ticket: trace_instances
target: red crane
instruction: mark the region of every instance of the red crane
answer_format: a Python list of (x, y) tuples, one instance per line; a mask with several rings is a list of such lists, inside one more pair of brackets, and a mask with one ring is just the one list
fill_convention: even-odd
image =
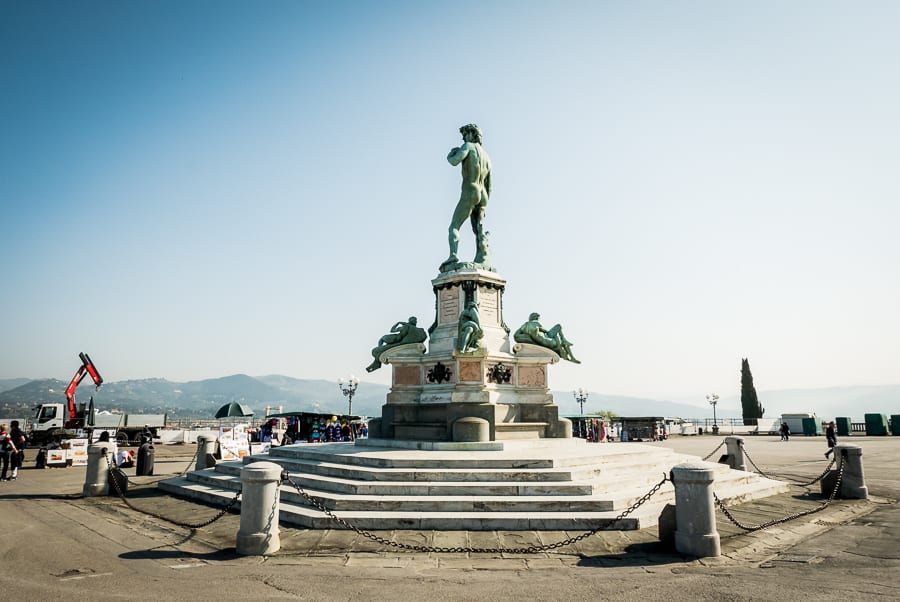
[(77, 387), (89, 373), (95, 384), (95, 390), (99, 390), (104, 380), (87, 354), (82, 352), (79, 356), (82, 362), (66, 389), (65, 393), (68, 405), (68, 419), (66, 423), (66, 428), (77, 428), (81, 419), (76, 407), (74, 394)]

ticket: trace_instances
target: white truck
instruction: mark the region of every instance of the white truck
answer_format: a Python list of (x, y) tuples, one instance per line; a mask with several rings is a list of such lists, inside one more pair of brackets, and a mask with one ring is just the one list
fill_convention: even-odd
[(93, 406), (93, 396), (88, 411), (82, 403), (76, 406), (74, 395), (77, 387), (87, 375), (91, 376), (98, 391), (103, 382), (103, 378), (87, 354), (80, 353), (81, 364), (65, 390), (67, 406), (60, 403), (44, 403), (36, 407), (34, 416), (31, 422), (30, 438), (33, 445), (42, 446), (66, 438), (73, 438), (79, 430), (91, 434), (93, 430), (109, 431), (114, 434), (116, 441), (122, 445), (139, 441), (142, 432), (148, 429), (154, 438), (159, 428), (166, 427), (166, 414), (142, 414), (138, 415), (97, 413)]
[(62, 439), (74, 437), (76, 430), (91, 431), (111, 431), (119, 445), (127, 445), (131, 443), (138, 443), (142, 432), (147, 428), (154, 437), (158, 436), (157, 430), (166, 427), (166, 414), (125, 414), (93, 412), (93, 421), (89, 420), (87, 415), (76, 412), (75, 421), (66, 419), (63, 403), (44, 403), (37, 407), (31, 422), (31, 430), (30, 435), (32, 444), (38, 446)]

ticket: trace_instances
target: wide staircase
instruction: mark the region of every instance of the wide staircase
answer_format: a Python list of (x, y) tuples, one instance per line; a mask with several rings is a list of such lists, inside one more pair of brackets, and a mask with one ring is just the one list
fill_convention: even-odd
[[(296, 485), (342, 519), (360, 529), (486, 530), (567, 530), (603, 527), (625, 530), (654, 526), (664, 505), (674, 502), (674, 489), (668, 481), (651, 498), (623, 518), (619, 516), (649, 492), (676, 464), (700, 458), (676, 453), (667, 448), (636, 443), (595, 444), (576, 439), (511, 440), (482, 443), (403, 442), (371, 439), (348, 443), (302, 444), (272, 448), (269, 454), (246, 457), (242, 462), (227, 462), (159, 483), (159, 487), (172, 494), (224, 506), (241, 487), (240, 472), (244, 463), (267, 460), (281, 465)], [(716, 469), (714, 490), (722, 501), (730, 505), (787, 491), (788, 485), (747, 472), (732, 470), (725, 464), (709, 464)], [(289, 481), (280, 485), (280, 522), (309, 529), (343, 528), (310, 503)]]

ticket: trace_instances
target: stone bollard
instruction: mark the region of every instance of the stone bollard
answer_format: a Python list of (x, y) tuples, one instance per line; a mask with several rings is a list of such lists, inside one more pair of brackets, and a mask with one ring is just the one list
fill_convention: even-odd
[(865, 480), (862, 459), (862, 450), (860, 446), (845, 444), (838, 444), (833, 448), (837, 463), (836, 469), (829, 472), (821, 481), (821, 492), (823, 496), (830, 496), (834, 489), (841, 464), (845, 462), (840, 488), (836, 497), (847, 499), (868, 499), (868, 492)]
[(115, 465), (115, 455), (117, 451), (117, 447), (113, 442), (94, 443), (88, 447), (88, 461), (83, 489), (83, 497), (106, 496), (109, 490), (109, 465)]
[(556, 438), (573, 438), (573, 430), (572, 421), (566, 418), (558, 418), (557, 422), (556, 431)]
[(731, 469), (746, 471), (745, 456), (743, 446), (744, 441), (743, 437), (735, 436), (726, 436), (725, 439), (727, 454), (727, 462)]
[(371, 418), (368, 422), (369, 433), (367, 437), (375, 439), (383, 437), (382, 436), (381, 432), (382, 428), (382, 418)]
[(240, 519), (240, 527), (237, 535), (236, 550), (239, 555), (262, 555), (274, 553), (280, 549), (279, 522), (279, 486), (282, 480), (282, 467), (272, 462), (262, 461), (245, 465), (241, 470), (242, 495)]
[(455, 442), (483, 442), (490, 441), (490, 424), (488, 420), (482, 418), (469, 416), (460, 418), (455, 421), (452, 426), (452, 440)]
[(714, 469), (704, 462), (687, 462), (673, 467), (672, 476), (675, 489), (675, 531), (674, 538), (676, 550), (680, 553), (698, 557), (716, 557), (721, 555), (720, 539), (716, 526), (716, 519), (712, 485), (714, 480)]
[(195, 470), (201, 470), (215, 466), (216, 462), (214, 457), (216, 440), (205, 436), (200, 435), (197, 439), (198, 450), (196, 459)]

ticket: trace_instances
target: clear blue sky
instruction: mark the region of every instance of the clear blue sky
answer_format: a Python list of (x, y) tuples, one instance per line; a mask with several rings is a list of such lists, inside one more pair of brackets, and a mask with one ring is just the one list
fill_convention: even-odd
[[(900, 4), (893, 2), (502, 2), (56, 2), (8, 0), (0, 4), (0, 190), (2, 267), (0, 377), (69, 378), (86, 350), (109, 381), (153, 377), (190, 381), (240, 372), (331, 379), (352, 373), (387, 384), (388, 369), (365, 375), (370, 349), (395, 321), (414, 314), (430, 325), (434, 309), (430, 282), (446, 254), (446, 227), (458, 197), (460, 173), (444, 160), (463, 123), (478, 122), (493, 162), (494, 190), (487, 216), (495, 265), (507, 280), (505, 319), (514, 329), (537, 310), (547, 326), (561, 321), (583, 365), (554, 365), (550, 385), (624, 395), (691, 397), (737, 394), (741, 357), (749, 357), (758, 389), (900, 383), (900, 146)], [(464, 232), (461, 250), (472, 254), (472, 233)]]

